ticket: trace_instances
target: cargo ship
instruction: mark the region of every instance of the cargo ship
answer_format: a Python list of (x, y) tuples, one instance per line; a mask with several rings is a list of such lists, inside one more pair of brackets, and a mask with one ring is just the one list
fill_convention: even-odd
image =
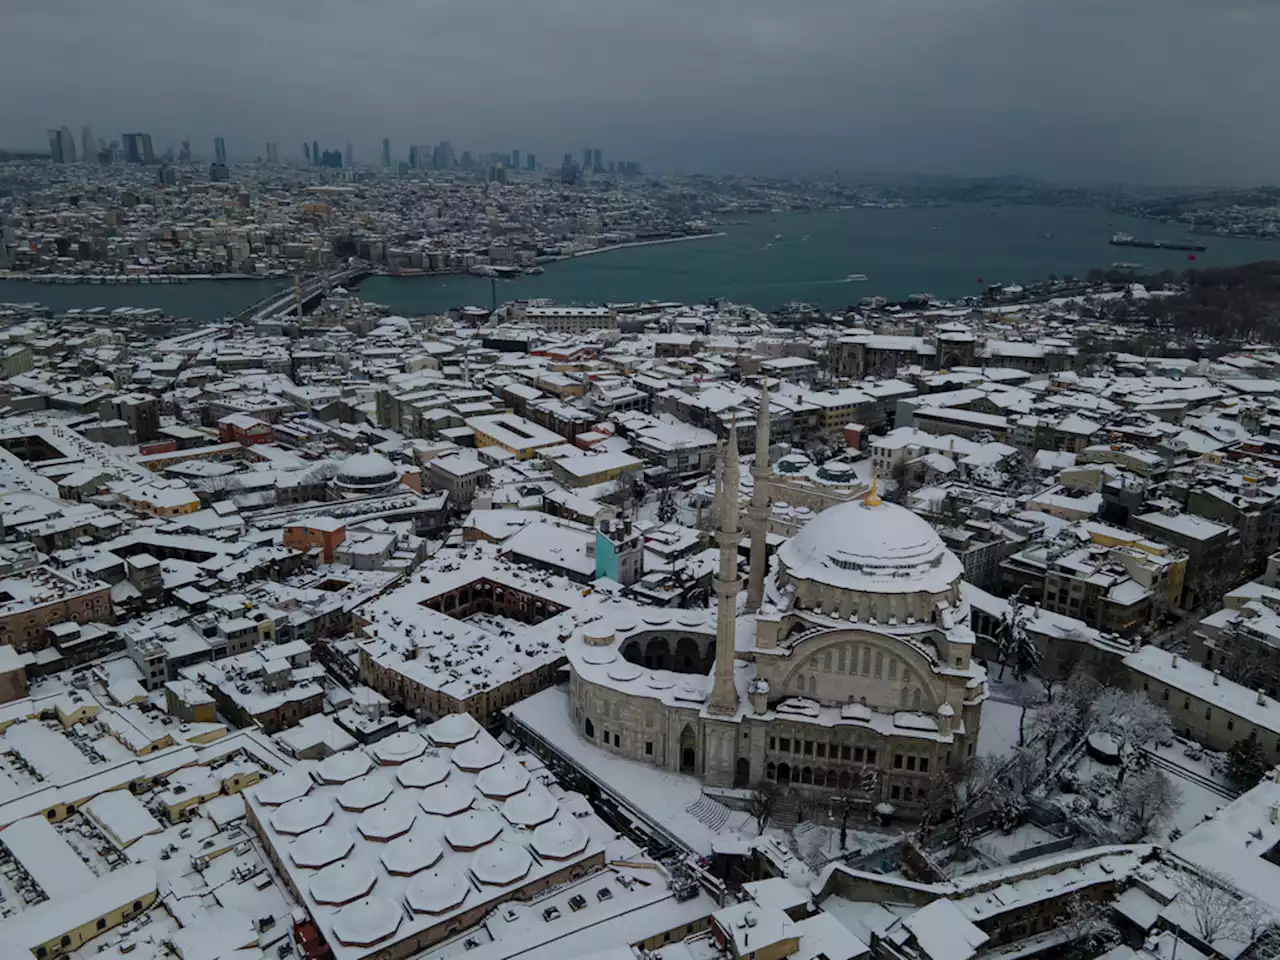
[(1205, 245), (1188, 241), (1176, 241), (1142, 240), (1125, 233), (1117, 233), (1113, 234), (1110, 245), (1173, 250), (1180, 251), (1193, 251), (1200, 252), (1208, 249)]

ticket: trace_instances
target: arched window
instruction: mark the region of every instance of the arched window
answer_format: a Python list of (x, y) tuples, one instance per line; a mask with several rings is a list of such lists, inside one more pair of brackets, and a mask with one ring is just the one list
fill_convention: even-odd
[(900, 692), (900, 705), (903, 709), (907, 706), (909, 693), (908, 688), (904, 686)]
[(838, 654), (838, 672), (842, 673), (846, 672), (847, 654), (846, 648), (840, 647)]
[(832, 652), (829, 650), (824, 653), (823, 660), (823, 671), (830, 671), (832, 668)]
[(805, 691), (805, 678), (802, 674), (798, 674), (795, 681), (797, 690), (802, 693)]
[(811, 694), (815, 693), (816, 689), (816, 677), (810, 676), (808, 679), (808, 692)]
[(913, 690), (912, 697), (912, 707), (919, 710), (921, 703), (921, 689), (918, 687)]
[(813, 774), (811, 768), (807, 767), (802, 768), (801, 777), (801, 783), (809, 785), (813, 784)]
[(766, 767), (766, 778), (771, 781), (776, 779), (777, 775), (777, 770), (776, 766), (773, 762), (769, 762)]
[(821, 768), (819, 768), (814, 771), (814, 786), (826, 786), (826, 776), (825, 771)]
[(874, 671), (876, 679), (882, 677), (883, 673), (883, 652), (877, 651), (875, 655), (875, 669)]
[(863, 648), (861, 672), (863, 676), (870, 676), (871, 649), (867, 647)]
[(784, 762), (780, 764), (777, 769), (777, 778), (779, 782), (785, 783), (790, 781), (792, 771), (790, 765)]
[(586, 718), (584, 722), (584, 730), (585, 736), (589, 739), (594, 739), (594, 726), (592, 721), (590, 718)]
[(896, 680), (898, 672), (898, 662), (896, 658), (891, 658), (889, 662), (888, 678), (891, 680)]

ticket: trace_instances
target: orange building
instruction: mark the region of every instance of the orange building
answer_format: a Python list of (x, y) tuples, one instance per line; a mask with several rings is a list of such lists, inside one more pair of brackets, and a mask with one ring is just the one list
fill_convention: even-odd
[(335, 551), (345, 538), (345, 523), (335, 518), (320, 516), (311, 518), (304, 522), (299, 522), (286, 525), (284, 529), (283, 544), (290, 549), (305, 551), (318, 547), (322, 549), (323, 558), (326, 563), (333, 562)]
[(258, 443), (271, 443), (274, 439), (273, 429), (270, 424), (255, 417), (245, 414), (231, 414), (218, 419), (219, 439), (220, 443), (239, 443), (246, 446)]

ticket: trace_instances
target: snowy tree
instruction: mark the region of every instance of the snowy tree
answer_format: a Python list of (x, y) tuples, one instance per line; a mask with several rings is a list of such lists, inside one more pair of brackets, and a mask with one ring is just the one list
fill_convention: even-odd
[(675, 520), (678, 510), (673, 489), (668, 486), (661, 491), (657, 504), (656, 517), (659, 524), (663, 525), (668, 524)]
[(1119, 752), (1121, 763), (1117, 784), (1122, 783), (1127, 772), (1141, 761), (1141, 747), (1150, 742), (1160, 743), (1172, 739), (1172, 730), (1167, 713), (1153, 703), (1141, 692), (1109, 689), (1094, 703), (1091, 730), (1109, 737)]
[(1003, 679), (1006, 667), (1012, 669), (1014, 679), (1021, 682), (1036, 671), (1042, 657), (1026, 626), (1029, 616), (1026, 606), (1021, 603), (1021, 590), (1009, 600), (997, 628), (996, 642), (998, 657), (1001, 664), (1000, 679)]
[(1251, 736), (1235, 742), (1227, 752), (1228, 774), (1234, 783), (1242, 789), (1250, 789), (1258, 783), (1270, 768), (1262, 748), (1255, 736)]
[(1098, 901), (1077, 893), (1065, 901), (1063, 912), (1055, 920), (1055, 928), (1063, 932), (1065, 938), (1062, 956), (1075, 960), (1100, 956), (1120, 941), (1120, 934), (1111, 920), (1113, 909), (1107, 900)]
[(1152, 835), (1177, 809), (1179, 795), (1177, 789), (1162, 770), (1148, 768), (1130, 777), (1118, 791), (1114, 803), (1113, 811), (1116, 818), (1116, 824), (1124, 842), (1135, 843)]

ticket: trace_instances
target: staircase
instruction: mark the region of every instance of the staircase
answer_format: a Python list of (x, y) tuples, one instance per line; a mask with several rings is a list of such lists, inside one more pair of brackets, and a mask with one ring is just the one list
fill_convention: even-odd
[(712, 797), (702, 794), (698, 800), (686, 808), (686, 812), (705, 825), (713, 831), (717, 832), (723, 828), (729, 817), (731, 812), (729, 808)]
[(801, 809), (799, 796), (794, 789), (781, 789), (774, 802), (774, 807), (770, 820), (771, 825), (781, 827), (793, 827), (801, 821)]

